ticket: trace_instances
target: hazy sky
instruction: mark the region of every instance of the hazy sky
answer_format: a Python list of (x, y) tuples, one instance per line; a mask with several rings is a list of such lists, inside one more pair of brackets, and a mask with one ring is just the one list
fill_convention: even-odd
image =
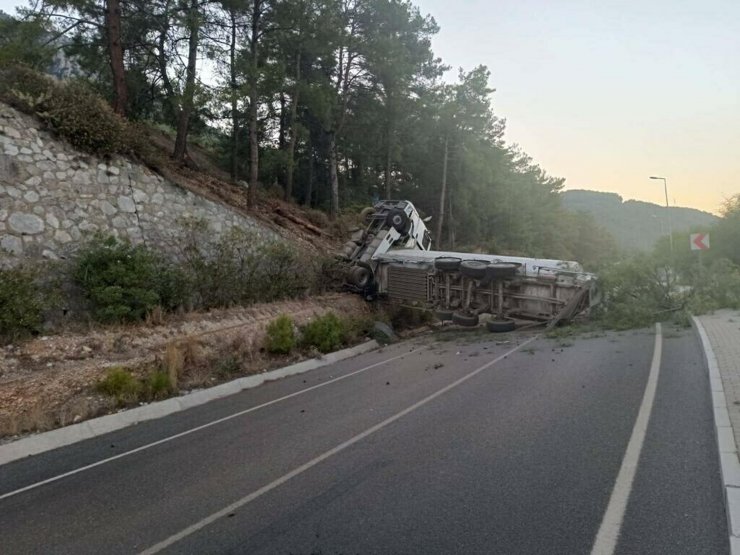
[(548, 173), (566, 178), (566, 187), (612, 191), (628, 198), (664, 203), (662, 182), (647, 179), (652, 175), (668, 177), (670, 203), (715, 211), (724, 198), (740, 191), (740, 2), (736, 0), (462, 0), (416, 0), (422, 11), (433, 15), (442, 29), (433, 44), (436, 53), (455, 68), (486, 64), (492, 72), (495, 113), (507, 119), (507, 140), (520, 144)]
[[(495, 113), (507, 120), (507, 141), (519, 143), (549, 174), (566, 178), (566, 187), (612, 191), (628, 197), (664, 204), (662, 182), (647, 179), (653, 174), (668, 177), (670, 203), (716, 211), (723, 199), (740, 190), (740, 0), (414, 0), (423, 12), (433, 15), (442, 29), (432, 44), (437, 55), (454, 68), (486, 64), (492, 72)], [(0, 9), (11, 13), (18, 0), (0, 0)]]

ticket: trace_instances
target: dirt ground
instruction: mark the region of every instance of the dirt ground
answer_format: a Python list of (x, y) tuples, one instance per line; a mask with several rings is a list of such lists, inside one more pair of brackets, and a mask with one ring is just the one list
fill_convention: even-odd
[[(336, 293), (305, 300), (288, 301), (200, 313), (168, 316), (160, 325), (119, 326), (94, 329), (86, 333), (63, 333), (59, 335), (41, 337), (0, 348), (0, 438), (8, 440), (21, 433), (45, 430), (66, 425), (117, 409), (114, 400), (97, 392), (94, 385), (113, 367), (122, 367), (135, 371), (162, 361), (168, 356), (168, 347), (175, 345), (185, 353), (186, 363), (178, 382), (180, 392), (212, 385), (217, 382), (259, 372), (304, 358), (311, 353), (282, 357), (269, 356), (261, 350), (267, 324), (281, 314), (289, 314), (298, 326), (330, 310), (341, 316), (372, 317), (372, 307), (356, 295)], [(230, 362), (229, 368), (218, 370), (223, 358)]]

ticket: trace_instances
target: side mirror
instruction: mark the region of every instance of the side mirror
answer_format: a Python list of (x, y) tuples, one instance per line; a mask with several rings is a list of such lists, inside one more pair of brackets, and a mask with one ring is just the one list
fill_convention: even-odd
[(426, 223), (432, 220), (432, 216), (428, 216), (424, 218), (421, 220), (425, 223)]

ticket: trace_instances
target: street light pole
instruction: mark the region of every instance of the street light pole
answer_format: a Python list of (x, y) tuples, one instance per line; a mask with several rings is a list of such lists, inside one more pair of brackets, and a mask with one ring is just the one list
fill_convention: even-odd
[(671, 257), (673, 258), (674, 250), (673, 244), (672, 227), (672, 219), (670, 211), (667, 188), (667, 179), (663, 177), (654, 176), (650, 176), (650, 179), (657, 180), (662, 180), (664, 183), (665, 200), (666, 204), (668, 218), (669, 234), (669, 240), (671, 253)]

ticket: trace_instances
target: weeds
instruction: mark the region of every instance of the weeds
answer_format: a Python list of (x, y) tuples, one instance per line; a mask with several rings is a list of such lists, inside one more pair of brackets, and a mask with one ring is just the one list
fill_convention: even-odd
[(345, 341), (347, 328), (346, 324), (334, 313), (330, 312), (322, 316), (318, 317), (301, 328), (302, 336), (302, 345), (308, 348), (315, 347), (320, 353), (327, 353), (337, 349)]
[(288, 315), (280, 315), (277, 319), (273, 320), (268, 326), (266, 331), (265, 346), (266, 350), (270, 353), (277, 354), (288, 354), (293, 350), (296, 345), (296, 338), (293, 320)]
[(108, 370), (106, 377), (97, 383), (96, 388), (101, 393), (114, 397), (118, 405), (125, 405), (137, 402), (143, 390), (141, 382), (130, 372), (123, 368), (115, 367)]

